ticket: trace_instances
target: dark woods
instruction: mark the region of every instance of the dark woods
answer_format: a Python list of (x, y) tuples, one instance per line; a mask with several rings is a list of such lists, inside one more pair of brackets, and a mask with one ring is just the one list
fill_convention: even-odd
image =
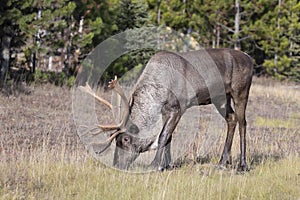
[[(142, 0), (144, 1), (118, 0), (111, 1), (79, 0), (72, 1), (62, 0), (33, 1), (29, 0), (9, 0), (0, 2), (0, 87), (6, 91), (18, 88), (22, 91), (25, 83), (42, 83), (49, 82), (58, 85), (64, 85), (73, 86), (76, 75), (80, 69), (80, 64), (87, 54), (101, 42), (113, 35), (129, 29), (153, 25), (169, 27), (178, 32), (192, 38), (205, 48), (219, 48), (223, 47), (239, 49), (247, 53), (255, 59), (255, 74), (260, 75), (266, 75), (282, 80), (286, 79), (300, 82), (300, 67), (299, 56), (300, 34), (299, 19), (300, 3), (296, 0), (280, 1), (248, 1), (240, 0), (230, 1), (200, 1), (196, 0), (184, 1), (175, 0), (165, 1)], [(120, 76), (129, 70), (137, 66), (143, 67), (149, 58), (155, 53), (152, 51), (132, 52), (115, 61), (105, 73), (101, 80), (106, 81), (116, 74)]]

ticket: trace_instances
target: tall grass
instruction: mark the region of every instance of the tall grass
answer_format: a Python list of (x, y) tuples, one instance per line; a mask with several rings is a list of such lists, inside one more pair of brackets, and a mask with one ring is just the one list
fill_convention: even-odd
[(42, 155), (39, 160), (32, 155), (30, 160), (21, 160), (11, 163), (1, 163), (0, 182), (0, 194), (2, 199), (298, 199), (300, 196), (300, 159), (297, 157), (288, 157), (275, 162), (272, 160), (267, 160), (249, 172), (244, 174), (239, 174), (234, 170), (230, 170), (226, 171), (218, 170), (212, 165), (195, 165), (185, 166), (179, 169), (160, 173), (156, 172), (143, 174), (131, 174), (114, 170), (106, 167), (96, 161), (89, 158), (79, 161), (75, 157), (69, 161), (65, 161), (54, 159), (59, 155), (52, 154)]

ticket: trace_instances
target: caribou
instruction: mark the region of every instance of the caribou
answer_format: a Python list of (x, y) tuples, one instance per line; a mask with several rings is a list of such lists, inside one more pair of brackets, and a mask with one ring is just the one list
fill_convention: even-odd
[[(151, 150), (156, 150), (156, 154), (150, 166), (157, 170), (162, 170), (166, 169), (170, 166), (171, 158), (170, 144), (172, 139), (172, 134), (176, 126), (187, 109), (194, 106), (213, 104), (221, 115), (227, 121), (227, 135), (221, 158), (218, 164), (219, 167), (225, 168), (232, 164), (231, 148), (237, 123), (239, 128), (240, 144), (240, 158), (238, 166), (238, 171), (244, 171), (249, 170), (246, 161), (246, 117), (245, 115), (252, 78), (253, 65), (252, 58), (245, 53), (237, 50), (229, 49), (206, 49), (182, 53), (178, 53), (167, 51), (161, 51), (155, 54), (148, 62), (134, 87), (132, 94), (128, 100), (116, 78), (110, 82), (108, 87), (116, 92), (121, 98), (124, 105), (124, 110), (121, 122), (117, 124), (103, 125), (97, 126), (103, 131), (112, 131), (111, 135), (105, 142), (105, 147), (97, 153), (103, 153), (111, 144), (115, 139), (116, 145), (113, 163), (115, 167), (122, 169), (128, 169), (131, 165), (141, 153)], [(153, 133), (147, 137), (139, 137), (139, 133), (144, 129), (152, 125), (158, 118), (162, 118), (162, 124), (161, 131), (157, 133)], [(85, 86), (80, 86), (81, 90), (91, 95), (112, 110), (113, 105), (95, 93), (87, 83)], [(187, 88), (187, 84), (193, 89), (191, 93)]]

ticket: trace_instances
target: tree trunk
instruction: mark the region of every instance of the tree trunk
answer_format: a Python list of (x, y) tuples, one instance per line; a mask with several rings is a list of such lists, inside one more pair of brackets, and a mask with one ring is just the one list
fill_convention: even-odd
[(214, 26), (213, 33), (212, 44), (212, 48), (215, 48), (216, 46), (216, 26)]
[(217, 34), (216, 32), (217, 38), (216, 47), (219, 48), (220, 46), (220, 27), (218, 24), (216, 28)]
[(161, 17), (161, 11), (160, 7), (161, 1), (159, 0), (157, 3), (157, 21), (158, 25), (160, 25)]
[(240, 27), (240, 9), (239, 0), (235, 0), (235, 7), (236, 11), (235, 18), (235, 23), (234, 38), (234, 49), (239, 50), (240, 50), (240, 43), (239, 36), (240, 30), (238, 29), (240, 29), (239, 25)]
[[(159, 27), (161, 20), (161, 11), (160, 6), (161, 4), (161, 0), (158, 0), (157, 3), (157, 23)], [(160, 38), (159, 40), (160, 36), (160, 34), (157, 40), (157, 48), (160, 49)]]
[(1, 44), (2, 48), (1, 55), (1, 60), (0, 77), (0, 87), (2, 87), (6, 84), (7, 74), (9, 69), (10, 57), (10, 49), (11, 41), (12, 37), (10, 36), (5, 35), (2, 37)]
[[(280, 19), (281, 15), (280, 17), (281, 13), (281, 0), (278, 0), (278, 6), (279, 10), (278, 8), (277, 23), (277, 27), (279, 31), (280, 28)], [(278, 49), (275, 50), (274, 60), (275, 70), (279, 69), (278, 68)], [(279, 44), (278, 45), (279, 47)]]
[(36, 67), (36, 52), (35, 49), (32, 53), (31, 51), (30, 60), (30, 71), (33, 75), (35, 73)]

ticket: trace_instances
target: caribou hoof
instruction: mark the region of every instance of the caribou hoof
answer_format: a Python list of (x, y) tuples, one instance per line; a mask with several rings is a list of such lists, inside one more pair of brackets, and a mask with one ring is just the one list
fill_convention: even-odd
[(217, 166), (216, 164), (216, 169), (221, 170), (228, 170), (228, 169), (227, 165), (222, 164), (218, 164)]
[(173, 166), (172, 165), (162, 166), (158, 165), (160, 164), (155, 163), (151, 163), (147, 168), (147, 170), (150, 170), (162, 172), (164, 171), (173, 169)]
[(250, 171), (249, 166), (248, 168), (247, 164), (239, 164), (238, 168), (237, 169), (238, 172), (245, 172)]
[(158, 167), (158, 171), (162, 172), (166, 169), (164, 167), (160, 166)]
[(232, 161), (231, 157), (226, 158), (228, 159), (223, 159), (223, 156), (222, 158), (219, 162), (217, 166), (217, 169), (222, 170), (228, 170), (228, 167), (229, 169), (232, 165)]
[(163, 171), (172, 170), (174, 167), (172, 165), (168, 165), (163, 167), (161, 166), (158, 167), (158, 171), (163, 172)]

